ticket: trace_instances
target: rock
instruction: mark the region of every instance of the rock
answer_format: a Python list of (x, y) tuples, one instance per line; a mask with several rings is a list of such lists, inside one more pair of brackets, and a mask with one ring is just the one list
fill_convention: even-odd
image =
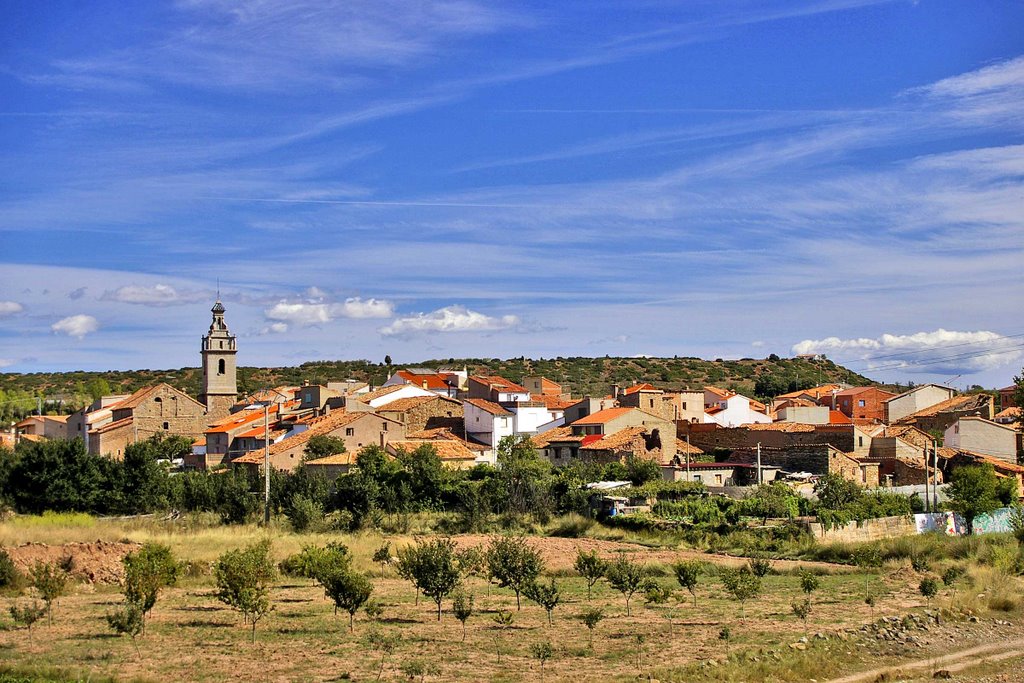
[(935, 672), (932, 677), (935, 679), (951, 679), (953, 676), (949, 670), (942, 669)]
[(807, 649), (807, 646), (805, 642), (800, 642), (798, 641), (789, 645), (790, 648), (796, 650), (803, 651)]
[(807, 642), (808, 644), (808, 638), (805, 636), (804, 636), (800, 638), (798, 642), (806, 644)]
[(977, 623), (979, 622), (979, 618), (976, 616), (972, 616), (969, 618), (969, 622), (972, 623)]

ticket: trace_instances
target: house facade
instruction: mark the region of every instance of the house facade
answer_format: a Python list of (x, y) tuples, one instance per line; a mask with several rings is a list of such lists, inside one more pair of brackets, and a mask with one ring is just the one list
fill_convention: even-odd
[(885, 423), (893, 423), (908, 415), (912, 414), (953, 398), (955, 392), (951, 388), (935, 384), (926, 384), (914, 388), (884, 401), (885, 407)]

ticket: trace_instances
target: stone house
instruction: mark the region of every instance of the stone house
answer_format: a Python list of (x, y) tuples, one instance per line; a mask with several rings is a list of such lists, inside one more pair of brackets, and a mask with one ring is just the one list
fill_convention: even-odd
[(207, 415), (205, 406), (186, 394), (162, 382), (157, 385), (140, 389), (125, 399), (110, 406), (111, 422), (89, 431), (88, 450), (93, 455), (106, 455), (115, 459), (122, 459), (126, 446), (157, 434), (182, 436), (194, 440), (203, 434), (206, 427)]
[(407, 432), (439, 427), (450, 427), (460, 422), (464, 415), (463, 404), (457, 400), (438, 395), (432, 396), (419, 396), (400, 399), (393, 401), (382, 406), (374, 412), (404, 424)]
[(980, 393), (976, 394), (963, 394), (903, 417), (899, 420), (897, 424), (912, 425), (925, 432), (943, 432), (962, 417), (973, 416), (991, 420), (994, 415), (994, 398), (987, 394)]
[(69, 416), (43, 415), (32, 415), (20, 421), (14, 425), (16, 435), (21, 436), (27, 435), (49, 439), (64, 439), (69, 438), (68, 425)]
[(951, 388), (935, 384), (924, 384), (884, 401), (885, 409), (885, 422), (891, 424), (908, 415), (912, 414), (953, 398), (955, 391)]

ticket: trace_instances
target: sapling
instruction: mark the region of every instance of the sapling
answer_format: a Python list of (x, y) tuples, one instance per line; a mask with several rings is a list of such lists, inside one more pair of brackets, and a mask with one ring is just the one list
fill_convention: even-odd
[(805, 593), (807, 602), (810, 603), (811, 594), (820, 587), (820, 580), (818, 576), (808, 571), (802, 571), (800, 577), (801, 590)]
[(627, 616), (630, 616), (630, 599), (642, 587), (644, 580), (644, 571), (642, 566), (629, 560), (626, 556), (621, 556), (609, 565), (606, 576), (611, 586), (625, 596)]
[(141, 657), (136, 638), (143, 629), (144, 617), (143, 607), (137, 602), (131, 601), (126, 601), (119, 610), (107, 614), (105, 618), (109, 626), (118, 634), (130, 636), (132, 642), (139, 656)]
[(792, 611), (795, 616), (803, 621), (805, 629), (807, 628), (807, 621), (812, 609), (811, 603), (809, 598), (806, 599), (794, 601), (791, 606)]
[[(499, 633), (503, 633), (512, 626), (515, 617), (511, 611), (500, 610), (492, 617), (494, 622), (498, 625)], [(501, 642), (500, 638), (496, 638), (496, 648), (498, 661), (500, 664), (501, 658)]]
[(542, 607), (546, 610), (549, 625), (552, 625), (552, 613), (554, 609), (560, 602), (561, 598), (560, 591), (553, 576), (548, 584), (536, 582), (529, 584), (524, 591), (528, 598)]
[(65, 594), (70, 577), (69, 571), (53, 563), (36, 562), (30, 570), (31, 585), (39, 594), (46, 606), (48, 623), (52, 625), (52, 606), (54, 602)]
[(455, 617), (461, 622), (463, 634), (462, 641), (465, 642), (466, 636), (466, 625), (468, 620), (474, 612), (474, 596), (470, 593), (460, 590), (455, 593), (453, 600), (453, 612)]
[(678, 583), (690, 593), (693, 599), (693, 606), (697, 607), (697, 600), (695, 590), (698, 583), (701, 570), (701, 562), (694, 560), (689, 561), (681, 561), (673, 565), (673, 569)]
[(930, 605), (932, 598), (938, 593), (938, 581), (934, 578), (929, 576), (921, 580), (919, 586), (919, 590), (922, 596), (924, 596)]
[(553, 654), (553, 648), (549, 640), (543, 641), (531, 644), (530, 650), (533, 657), (540, 662), (540, 675), (542, 682), (544, 678), (544, 667), (547, 660), (550, 659)]
[(574, 563), (574, 569), (587, 581), (587, 600), (591, 599), (593, 585), (605, 575), (608, 567), (608, 562), (597, 555), (596, 551), (592, 551), (585, 553), (581, 550), (577, 550), (577, 556)]
[(593, 650), (593, 633), (598, 624), (603, 620), (605, 616), (601, 608), (589, 608), (580, 614), (580, 618), (588, 629), (589, 643), (589, 648)]
[(391, 562), (391, 547), (390, 542), (386, 542), (376, 549), (372, 557), (372, 561), (380, 565), (381, 569), (381, 578), (384, 579), (385, 566)]
[(746, 601), (759, 595), (761, 591), (761, 579), (754, 574), (746, 565), (737, 570), (722, 570), (720, 574), (723, 584), (728, 592), (740, 603), (740, 617), (744, 618), (744, 609)]
[(32, 626), (44, 616), (47, 614), (47, 608), (34, 600), (31, 604), (20, 607), (16, 605), (10, 606), (9, 611), (14, 622), (20, 626), (24, 626), (28, 629), (31, 640)]

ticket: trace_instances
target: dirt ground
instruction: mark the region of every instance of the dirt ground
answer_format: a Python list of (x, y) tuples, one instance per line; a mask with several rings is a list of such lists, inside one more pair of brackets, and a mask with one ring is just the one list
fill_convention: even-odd
[(119, 584), (123, 577), (123, 566), (122, 561), (125, 556), (140, 547), (138, 543), (118, 542), (108, 542), (99, 540), (91, 543), (70, 543), (59, 545), (49, 545), (41, 543), (30, 543), (5, 549), (20, 572), (26, 575), (36, 562), (56, 563), (69, 568), (74, 580), (89, 584)]

